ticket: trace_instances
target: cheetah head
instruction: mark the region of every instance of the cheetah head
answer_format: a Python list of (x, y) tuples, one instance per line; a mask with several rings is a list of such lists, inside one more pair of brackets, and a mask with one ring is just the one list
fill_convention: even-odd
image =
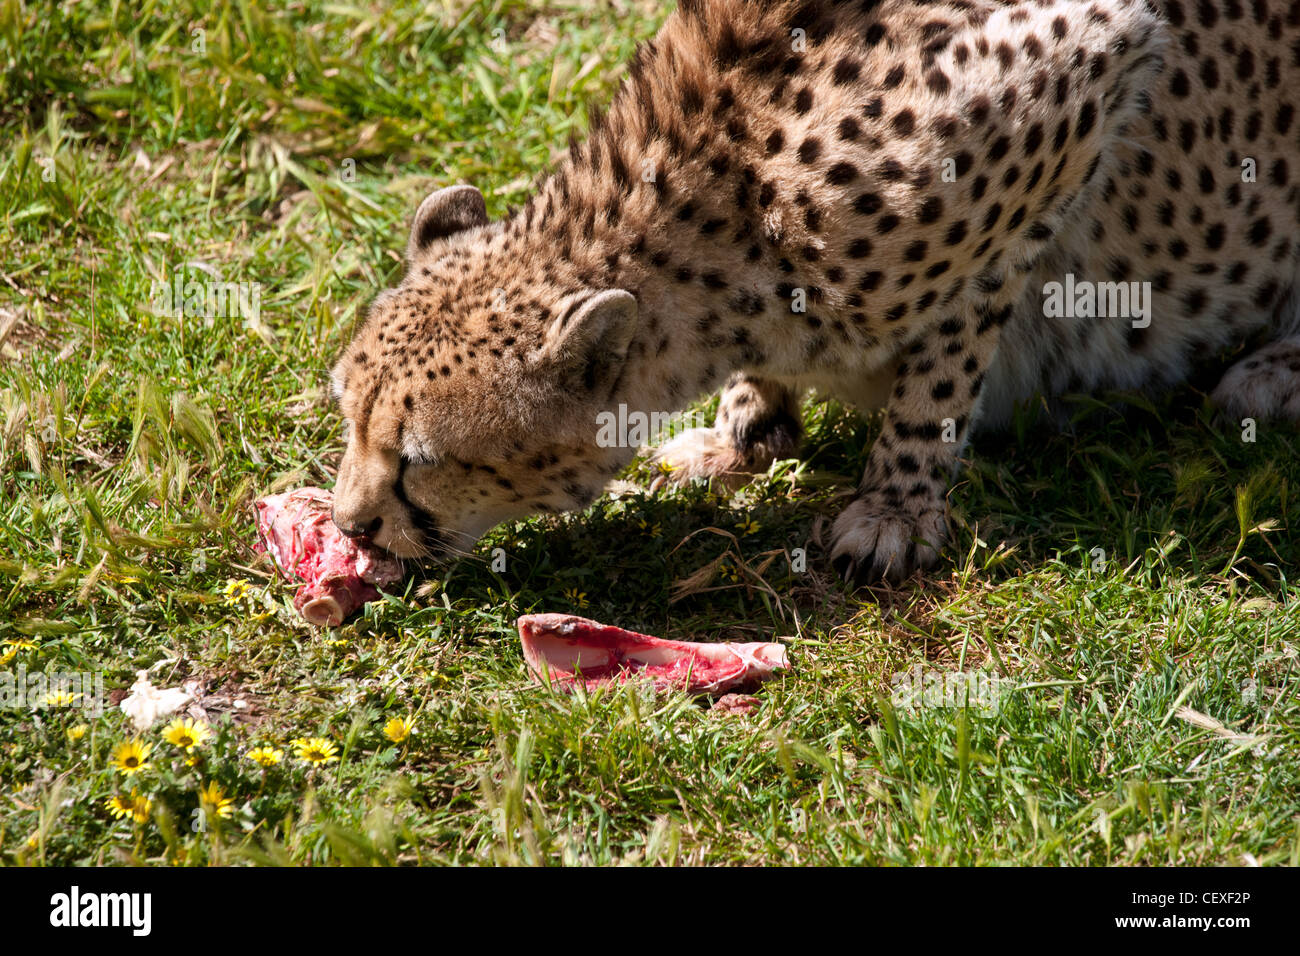
[(560, 271), (556, 259), (524, 246), (520, 221), (489, 223), (482, 194), (471, 186), (455, 186), (432, 193), (418, 208), (407, 250), (407, 273), (398, 287), (381, 293), (333, 371), (333, 390), (348, 429), (346, 450), (338, 471), (333, 520), (346, 535), (361, 536), (401, 557), (438, 557), (467, 551), (483, 533), (499, 523), (537, 513), (566, 511), (590, 503), (635, 450), (596, 447), (596, 419), (617, 386), (636, 326), (637, 302), (627, 290), (588, 288), (578, 275)]

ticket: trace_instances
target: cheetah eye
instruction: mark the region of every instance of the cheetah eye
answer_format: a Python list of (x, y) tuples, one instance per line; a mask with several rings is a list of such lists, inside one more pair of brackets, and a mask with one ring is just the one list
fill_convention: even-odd
[(418, 440), (411, 434), (407, 434), (399, 440), (399, 447), (394, 449), (401, 465), (405, 467), (411, 465), (433, 465), (438, 463), (439, 455), (425, 443)]
[(434, 466), (439, 464), (439, 457), (404, 451), (398, 453), (399, 464), (403, 467), (412, 466)]

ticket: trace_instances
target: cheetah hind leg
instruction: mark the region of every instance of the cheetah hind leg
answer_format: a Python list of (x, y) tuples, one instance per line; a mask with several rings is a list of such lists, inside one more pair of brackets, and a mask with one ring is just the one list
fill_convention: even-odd
[(691, 429), (673, 438), (655, 450), (651, 461), (667, 467), (669, 480), (681, 485), (697, 478), (716, 479), (732, 490), (741, 486), (755, 474), (763, 473), (774, 460), (791, 457), (797, 452), (802, 434), (797, 394), (783, 385), (737, 373), (729, 380), (722, 394), (714, 427)]
[(1259, 420), (1280, 419), (1300, 422), (1300, 333), (1265, 345), (1231, 367), (1224, 375), (1210, 398), (1231, 420), (1239, 422), (1247, 418)]

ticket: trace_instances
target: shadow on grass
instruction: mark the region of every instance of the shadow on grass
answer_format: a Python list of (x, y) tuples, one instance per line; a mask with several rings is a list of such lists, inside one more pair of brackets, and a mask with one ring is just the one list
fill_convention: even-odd
[[(1163, 552), (1160, 574), (1192, 579), (1244, 575), (1273, 591), (1300, 565), (1300, 546), (1291, 518), (1292, 488), (1300, 484), (1294, 425), (1259, 423), (1251, 441), (1243, 440), (1243, 428), (1217, 419), (1195, 393), (1184, 390), (1155, 403), (1134, 394), (1069, 400), (1070, 422), (1062, 429), (1042, 414), (1022, 413), (1008, 430), (976, 438), (950, 498), (954, 539), (938, 568), (896, 589), (904, 594), (939, 597), (951, 587), (950, 571), (971, 562), (988, 581), (1004, 581), (1056, 560), (1101, 568), (1115, 562), (1125, 567), (1154, 551)], [(519, 523), (492, 533), (476, 557), (428, 574), (460, 600), (492, 600), (505, 590), (521, 608), (616, 616), (628, 626), (679, 632), (695, 623), (715, 630), (761, 620), (779, 629), (790, 625), (790, 606), (806, 610), (856, 599), (894, 604), (890, 594), (865, 589), (852, 596), (831, 574), (824, 549), (826, 525), (838, 509), (837, 495), (854, 485), (879, 425), (831, 402), (810, 402), (803, 472), (794, 481), (764, 476), (734, 495), (719, 495), (704, 486), (607, 498), (577, 516)]]

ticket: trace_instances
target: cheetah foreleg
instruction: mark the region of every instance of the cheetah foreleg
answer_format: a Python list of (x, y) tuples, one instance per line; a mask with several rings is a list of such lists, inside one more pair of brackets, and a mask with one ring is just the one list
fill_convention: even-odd
[(771, 381), (737, 373), (728, 382), (721, 397), (714, 427), (692, 429), (673, 438), (655, 451), (653, 460), (666, 466), (671, 481), (682, 484), (696, 478), (718, 479), (728, 487), (739, 487), (755, 474), (765, 471), (774, 460), (793, 456), (798, 449), (802, 432), (797, 395), (791, 389)]
[(882, 579), (899, 581), (917, 570), (932, 566), (947, 538), (947, 493), (977, 411), (985, 373), (993, 361), (1002, 325), (1008, 321), (1027, 279), (1024, 275), (1013, 276), (1004, 271), (989, 270), (979, 277), (978, 286), (989, 291), (950, 309), (911, 346), (897, 368), (881, 434), (873, 445), (857, 495), (835, 521), (832, 531), (832, 562), (848, 582), (863, 583)]

